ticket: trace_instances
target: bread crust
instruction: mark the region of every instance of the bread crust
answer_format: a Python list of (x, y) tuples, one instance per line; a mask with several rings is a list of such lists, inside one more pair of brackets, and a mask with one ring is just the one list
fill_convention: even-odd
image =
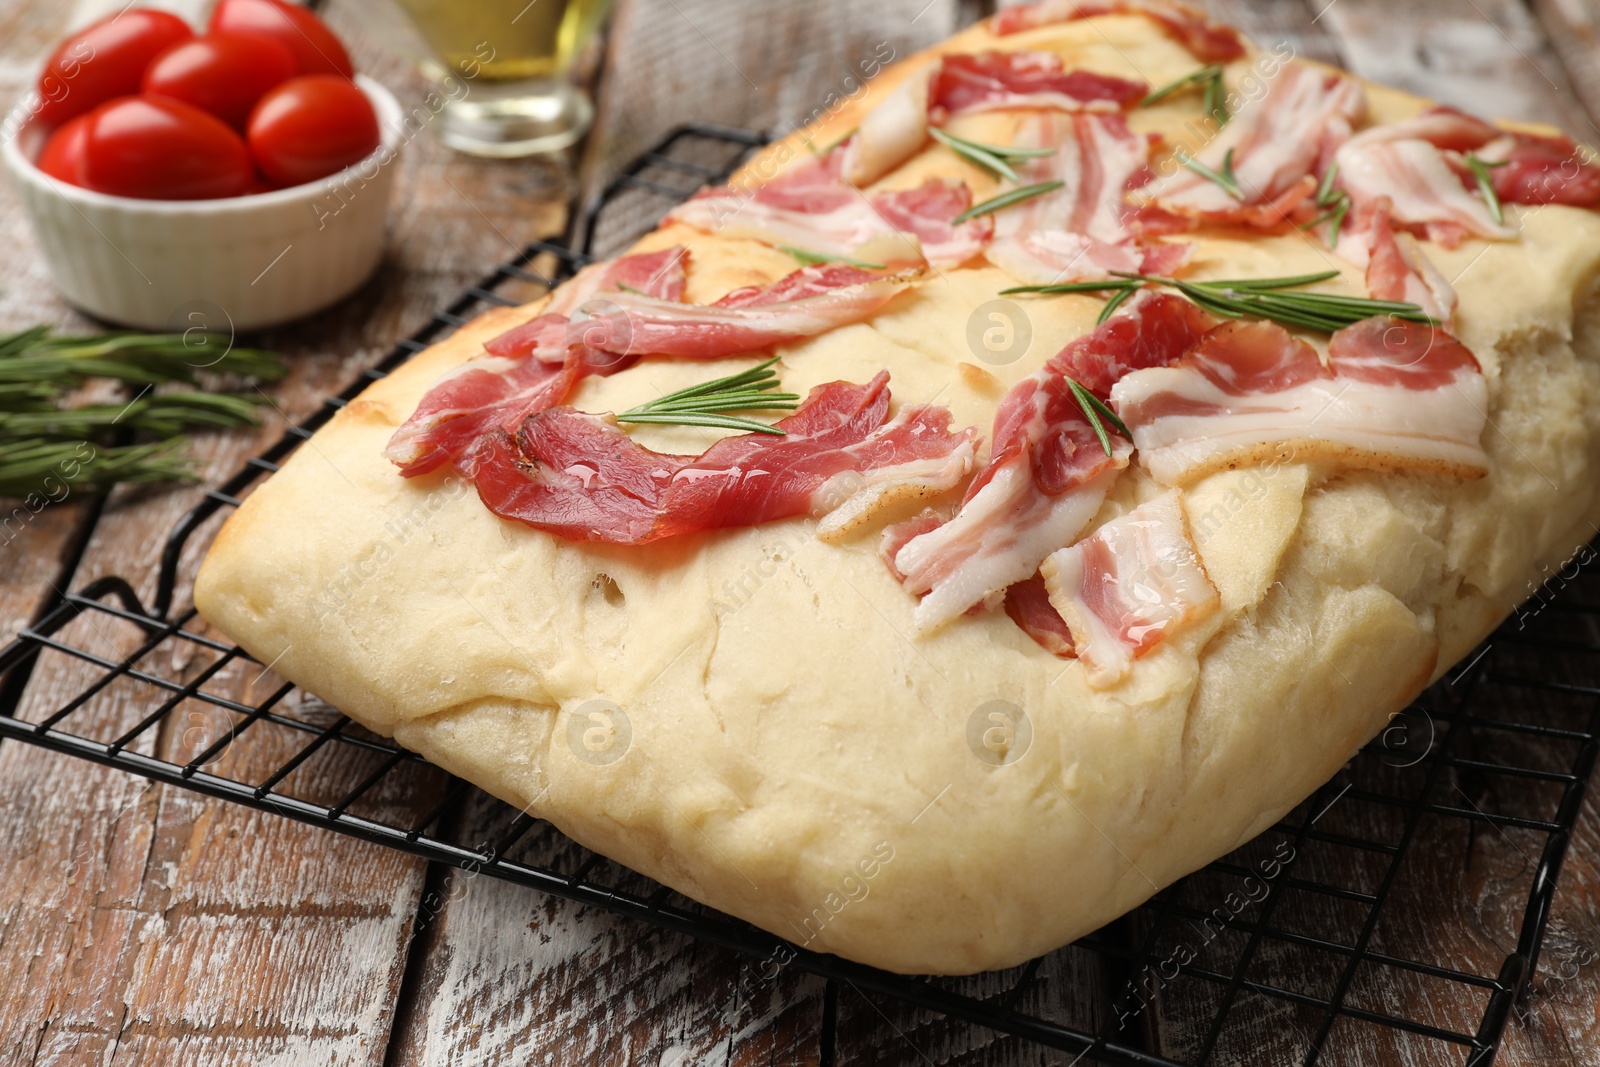
[[(200, 612), (260, 660), (367, 725), (632, 868), (805, 946), (902, 972), (964, 973), (1018, 963), (1087, 933), (1269, 826), (1335, 773), (1345, 760), (1536, 589), (1542, 575), (1595, 535), (1600, 434), (1600, 216), (1574, 208), (1506, 209), (1522, 240), (1428, 250), (1462, 296), (1456, 333), (1482, 361), (1489, 388), (1488, 476), (1472, 483), (1405, 473), (1340, 470), (1290, 457), (1203, 477), (1183, 497), (1203, 562), (1222, 594), (1222, 612), (1143, 658), (1120, 686), (1097, 691), (996, 611), (965, 618), (930, 638), (911, 638), (913, 599), (892, 580), (868, 535), (822, 544), (810, 518), (628, 547), (569, 543), (494, 517), (455, 476), (402, 479), (381, 450), (433, 381), (538, 306), (490, 312), (366, 390), (248, 498), (219, 533), (195, 585)], [(999, 393), (1092, 325), (1098, 302), (1077, 296), (1026, 303), (1034, 341), (1015, 363), (981, 366), (965, 340), (969, 318), (1012, 280), (990, 267), (943, 271), (868, 322), (778, 349), (788, 389), (889, 371), (896, 404), (934, 400), (987, 432)], [(976, 27), (940, 49), (1053, 48), (1071, 63), (1160, 83), (1192, 70), (1195, 61), (1139, 17), (1108, 17), (995, 40)], [(735, 286), (773, 281), (795, 265), (772, 249), (669, 227), (640, 241), (640, 251), (684, 242), (692, 251), (687, 300), (708, 302)], [(1323, 268), (1328, 257), (1296, 234), (1253, 238), (1208, 231), (1197, 238), (1200, 275), (1294, 274)], [(608, 411), (751, 363), (645, 361), (630, 371), (582, 384), (575, 406)], [(982, 174), (932, 146), (879, 184), (902, 188), (935, 173), (959, 176), (987, 196)], [(925, 57), (914, 56), (806, 134), (828, 144)], [(1026, 713), (1004, 761), (974, 743), (998, 708)], [(700, 451), (715, 431), (647, 426), (637, 436), (663, 451)], [(1135, 467), (1122, 477), (1097, 522), (1162, 491)], [(1372, 117), (1387, 121), (1420, 111), (1426, 101), (1369, 86)], [(597, 709), (612, 717), (610, 762), (578, 742)], [(1181, 140), (1186, 113), (1177, 105), (1136, 112), (1136, 120)], [(1003, 139), (1004, 116), (976, 116), (970, 133)], [(751, 166), (755, 177), (799, 143), (797, 134)], [(1360, 272), (1337, 260), (1357, 294)]]

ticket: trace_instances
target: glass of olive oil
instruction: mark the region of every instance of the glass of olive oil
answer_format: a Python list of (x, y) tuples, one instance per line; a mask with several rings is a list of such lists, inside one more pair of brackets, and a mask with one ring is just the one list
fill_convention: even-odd
[(590, 127), (594, 110), (586, 94), (567, 79), (572, 65), (592, 39), (609, 11), (611, 0), (398, 0), (435, 54), (424, 62), (424, 69), (447, 89), (439, 126), (442, 139), (456, 149), (477, 155), (509, 157), (556, 151), (577, 142)]

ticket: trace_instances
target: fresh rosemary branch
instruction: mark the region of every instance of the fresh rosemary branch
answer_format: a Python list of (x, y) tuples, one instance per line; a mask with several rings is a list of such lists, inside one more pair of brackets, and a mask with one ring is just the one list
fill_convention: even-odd
[(1102, 419), (1106, 421), (1123, 436), (1131, 439), (1131, 433), (1117, 415), (1102, 401), (1077, 381), (1069, 377), (1065, 379), (1068, 387), (1102, 446), (1107, 456), (1113, 456), (1113, 449)]
[(1173, 94), (1198, 86), (1204, 87), (1203, 109), (1205, 114), (1214, 118), (1219, 127), (1226, 124), (1230, 116), (1226, 106), (1223, 78), (1224, 67), (1220, 64), (1209, 64), (1152, 92), (1138, 102), (1137, 107), (1150, 106)]
[[(1339, 276), (1339, 271), (1330, 271), (1276, 278), (1191, 281), (1162, 276), (1118, 273), (1112, 279), (1039, 286), (1021, 286), (1003, 290), (1000, 295), (1027, 293), (1055, 294), (1068, 293), (1111, 293), (1109, 302), (1118, 305), (1140, 287), (1156, 285), (1175, 289), (1195, 303), (1219, 317), (1234, 319), (1249, 317), (1267, 319), (1283, 325), (1327, 334), (1370, 317), (1383, 316), (1431, 324), (1438, 324), (1414, 303), (1292, 290)], [(1103, 310), (1100, 322), (1110, 315)]]
[(825, 255), (790, 246), (779, 246), (778, 250), (788, 254), (803, 265), (821, 265), (831, 263), (840, 263), (864, 269), (887, 270), (886, 264), (872, 263), (840, 255)]
[(937, 128), (930, 128), (929, 132), (933, 138), (948, 147), (954, 152), (994, 177), (1002, 177), (1018, 185), (1022, 185), (1022, 179), (1010, 165), (1014, 160), (1047, 157), (1054, 154), (1056, 150), (1051, 148), (1028, 148), (987, 144), (958, 137)]
[(704, 426), (783, 436), (786, 432), (769, 424), (722, 413), (731, 411), (776, 410), (794, 410), (800, 399), (798, 394), (773, 391), (779, 388), (778, 373), (770, 368), (779, 360), (775, 357), (748, 370), (667, 394), (617, 415), (618, 422)]
[(1245, 196), (1233, 168), (1234, 149), (1230, 146), (1224, 154), (1220, 170), (1211, 168), (1186, 152), (1180, 152), (1177, 157), (1180, 164), (1222, 188), (1228, 195), (1237, 200), (1243, 201)]
[(1503, 207), (1494, 187), (1490, 170), (1507, 165), (1507, 161), (1487, 162), (1468, 152), (1465, 158), (1468, 167), (1475, 177), (1478, 189), (1487, 206), (1493, 221), (1498, 225), (1504, 225), (1504, 216)]
[[(180, 334), (109, 333), (89, 336), (53, 336), (46, 326), (0, 335), (0, 496), (25, 496), (55, 484), (95, 493), (119, 482), (161, 482), (193, 477), (183, 450), (182, 431), (196, 427), (229, 427), (256, 423), (257, 399), (197, 387), (201, 374), (276, 379), (287, 370), (275, 355), (257, 350), (232, 348), (226, 336), (197, 331)], [(107, 378), (142, 388), (130, 402), (63, 406), (68, 394), (94, 378)], [(152, 434), (156, 441), (128, 443), (131, 434)], [(152, 389), (159, 384), (179, 387), (158, 393)]]
[(1065, 183), (1060, 180), (1050, 180), (1010, 190), (973, 206), (956, 216), (952, 221), (952, 225), (959, 225), (981, 215), (995, 212), (1062, 187)]

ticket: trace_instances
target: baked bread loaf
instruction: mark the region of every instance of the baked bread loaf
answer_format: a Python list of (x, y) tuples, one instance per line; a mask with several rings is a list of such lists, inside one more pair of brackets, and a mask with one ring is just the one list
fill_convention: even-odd
[[(723, 192), (689, 202), (632, 250), (650, 270), (633, 285), (595, 271), (536, 305), (489, 312), (367, 389), (246, 500), (218, 535), (195, 585), (199, 611), (256, 657), (354, 718), (635, 870), (804, 946), (902, 972), (964, 973), (1016, 964), (1085, 934), (1262, 831), (1308, 795), (1596, 533), (1600, 419), (1600, 193), (1588, 154), (1548, 130), (1497, 128), (1247, 42), (1178, 6), (1136, 2), (1045, 4), (1005, 14), (883, 71), (819, 125), (769, 147)], [(832, 468), (829, 502), (724, 514), (651, 496), (626, 520), (591, 492), (594, 469), (531, 464), (532, 429), (478, 425), (501, 452), (427, 466), (405, 436), (434, 384), (467, 362), (497, 373), (536, 356), (484, 352), (531, 322), (566, 330), (558, 348), (616, 356), (533, 392), (565, 419), (608, 455), (698, 457), (735, 429), (594, 419), (777, 357), (783, 388), (820, 405), (828, 383), (851, 383), (861, 404), (886, 370), (891, 413), (924, 418), (945, 462), (936, 473), (881, 479), (873, 460)], [(1294, 291), (1387, 299), (1379, 332), (1403, 341), (1400, 368), (1438, 371), (1425, 388), (1367, 373), (1320, 328), (1279, 309), (1229, 321), (1158, 280), (1095, 323), (1125, 272), (1178, 280), (1291, 278), (1328, 273)], [(741, 348), (677, 349), (661, 301), (682, 301), (692, 317), (736, 290), (777, 286), (801, 264), (810, 260), (826, 326), (756, 324)], [(995, 416), (1019, 390), (1065, 382), (1059, 354), (1078, 340), (1076, 380), (1127, 424), (1131, 442), (1087, 400), (1043, 429), (1076, 437), (1074, 468), (1043, 498), (1040, 434), (1004, 468)], [(1014, 491), (1049, 511), (1053, 541), (954, 564), (941, 538), (1014, 520), (1009, 503), (979, 515), (978, 489), (1021, 471)], [(1090, 381), (1094, 370), (1157, 316), (1184, 337), (1176, 349)], [(918, 189), (970, 204), (1059, 181), (964, 220), (878, 195)], [(1266, 348), (1294, 383), (1216, 385)], [(998, 294), (1021, 285), (1099, 280), (1102, 292)], [(849, 268), (853, 284), (826, 292), (827, 271)], [(515, 479), (561, 501), (528, 504)], [(1112, 160), (1127, 178), (1093, 188)]]

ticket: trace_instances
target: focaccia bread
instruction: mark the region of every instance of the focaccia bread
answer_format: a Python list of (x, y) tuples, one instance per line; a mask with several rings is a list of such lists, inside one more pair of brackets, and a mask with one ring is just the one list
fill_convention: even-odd
[[(996, 209), (986, 247), (952, 250), (924, 234), (927, 257), (875, 311), (815, 335), (725, 359), (645, 356), (619, 372), (582, 375), (564, 401), (579, 412), (616, 412), (777, 356), (784, 389), (801, 395), (828, 382), (866, 383), (886, 370), (894, 410), (937, 404), (977, 448), (958, 485), (891, 492), (843, 521), (809, 514), (620, 544), (498, 517), (449, 466), (404, 478), (384, 451), (438, 379), (562, 299), (488, 313), (368, 388), (246, 500), (217, 537), (195, 586), (199, 611), (257, 658), (351, 716), (631, 868), (804, 946), (903, 972), (962, 973), (1016, 964), (1091, 931), (1279, 820), (1535, 590), (1542, 574), (1594, 536), (1600, 437), (1600, 215), (1564, 194), (1493, 203), (1501, 232), (1411, 222), (1393, 230), (1419, 307), (1430, 301), (1481, 368), (1463, 402), (1482, 406), (1481, 458), (1391, 458), (1340, 446), (1312, 416), (1273, 440), (1157, 481), (1144, 455), (1113, 433), (1116, 465), (1086, 522), (1036, 563), (1080, 653), (1099, 641), (1071, 582), (1093, 564), (1082, 540), (1131, 512), (1177, 526), (1198, 595), (1152, 645), (1088, 662), (1025, 633), (995, 588), (933, 620), (884, 559), (884, 532), (933, 505), (932, 525), (950, 518), (989, 455), (1001, 400), (1096, 323), (1107, 294), (997, 294), (1037, 277), (999, 244), (1030, 205)], [(1015, 185), (926, 134), (922, 116), (967, 141), (1004, 146), (1055, 121), (1039, 99), (961, 106), (927, 75), (947, 55), (1040, 52), (1100, 77), (1086, 114), (1122, 113), (1133, 132), (1152, 135), (1151, 184), (1113, 192), (1117, 217), (1167, 191), (1187, 225), (1113, 245), (1187, 278), (1263, 278), (1341, 271), (1316, 290), (1367, 297), (1377, 245), (1351, 246), (1358, 218), (1376, 228), (1368, 172), (1327, 180), (1333, 143), (1307, 149), (1314, 195), (1270, 192), (1278, 220), (1182, 186), (1216, 133), (1198, 89), (1139, 100), (1230, 51), (1228, 34), (1162, 4), (1075, 5), (1056, 4), (973, 29), (883, 72), (816, 126), (765, 150), (732, 185), (745, 191), (825, 157), (866, 192), (912, 189), (935, 177), (979, 203)], [(633, 251), (689, 250), (681, 300), (703, 306), (743, 287), (772, 285), (799, 265), (753, 214), (710, 220), (693, 203)], [(1244, 122), (1284, 71), (1333, 72), (1249, 45), (1225, 66), (1231, 126)], [(1349, 79), (1347, 136), (1424, 115), (1429, 101)], [(631, 425), (626, 434), (659, 452), (694, 456), (731, 431), (684, 425)], [(848, 258), (891, 267), (905, 257), (879, 235)], [(1335, 236), (1327, 218), (1341, 187), (1356, 194)], [(1461, 174), (1459, 193), (1481, 214), (1491, 199)], [(1242, 137), (1233, 163), (1248, 177), (1252, 150)], [(1589, 177), (1581, 149), (1561, 176)], [(1123, 574), (1122, 593), (1162, 584)], [(1300, 332), (1326, 360), (1328, 335)], [(1391, 203), (1397, 221), (1428, 207)]]

